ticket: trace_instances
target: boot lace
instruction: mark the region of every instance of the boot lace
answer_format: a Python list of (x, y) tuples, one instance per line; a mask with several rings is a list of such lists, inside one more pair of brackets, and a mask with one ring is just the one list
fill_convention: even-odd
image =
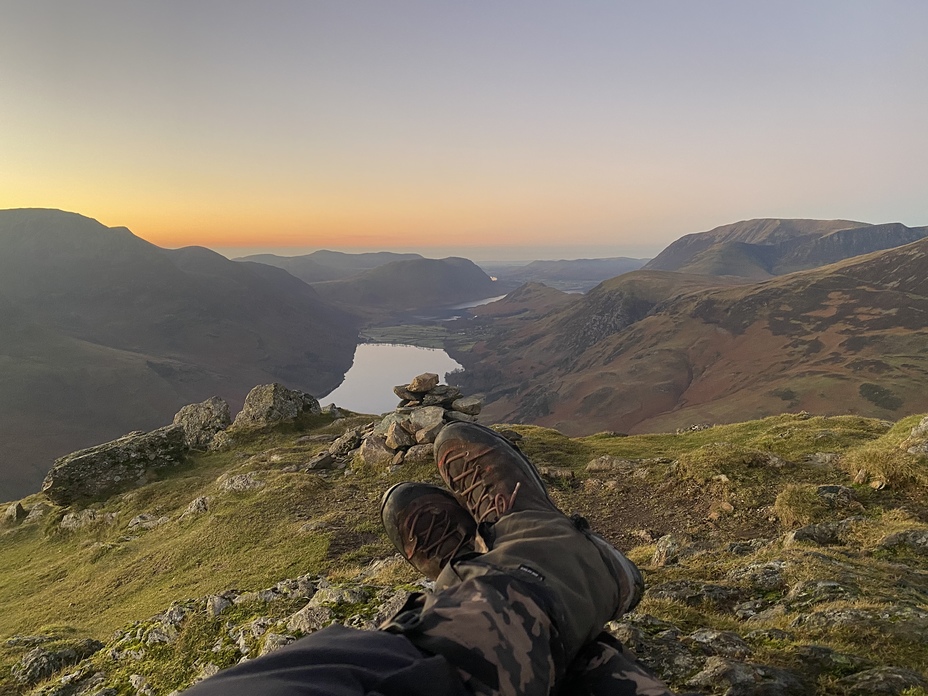
[[(449, 473), (451, 487), (464, 498), (475, 519), (478, 524), (488, 520), (494, 514), (497, 519), (512, 508), (521, 487), (521, 482), (516, 482), (511, 494), (493, 493), (481, 474), (483, 470), (477, 460), (492, 451), (488, 450), (476, 453), (472, 458), (469, 451), (445, 454), (441, 462), (442, 468)], [(447, 468), (450, 463), (462, 459), (464, 460), (462, 472), (454, 477)]]
[[(444, 562), (456, 556), (466, 541), (466, 535), (462, 534), (459, 527), (455, 525), (447, 512), (436, 513), (420, 508), (409, 520), (408, 526), (409, 532), (408, 538), (411, 543), (409, 554), (410, 558), (419, 551), (427, 557), (439, 550), (448, 540), (457, 541), (450, 553), (442, 554), (440, 561)], [(428, 526), (422, 534), (417, 532), (418, 523), (424, 514), (428, 516)]]

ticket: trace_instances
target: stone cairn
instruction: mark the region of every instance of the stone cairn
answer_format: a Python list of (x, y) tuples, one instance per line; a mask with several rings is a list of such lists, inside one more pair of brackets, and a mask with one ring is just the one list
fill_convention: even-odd
[(438, 374), (424, 373), (414, 378), (410, 383), (394, 387), (394, 392), (400, 399), (399, 406), (381, 420), (362, 427), (350, 429), (331, 444), (328, 450), (317, 455), (306, 468), (310, 470), (344, 468), (352, 461), (374, 468), (383, 468), (410, 463), (432, 462), (434, 441), (444, 425), (454, 421), (474, 422), (482, 407), (482, 401), (476, 397), (464, 397), (457, 387), (440, 384)]

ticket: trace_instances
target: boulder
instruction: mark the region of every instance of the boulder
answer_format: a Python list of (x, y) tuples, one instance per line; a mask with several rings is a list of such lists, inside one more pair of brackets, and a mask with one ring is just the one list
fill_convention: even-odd
[(331, 469), (335, 467), (336, 463), (335, 459), (331, 452), (327, 451), (323, 451), (313, 456), (307, 463), (305, 467), (306, 471)]
[(677, 563), (682, 556), (691, 555), (690, 547), (690, 540), (686, 537), (676, 534), (668, 534), (658, 539), (651, 560), (651, 566), (660, 567)]
[(75, 664), (95, 653), (104, 647), (103, 643), (90, 639), (83, 639), (52, 648), (37, 647), (30, 651), (16, 664), (12, 667), (11, 672), (14, 679), (23, 685), (33, 685), (47, 679), (64, 668)]
[(361, 436), (360, 429), (357, 428), (347, 429), (343, 435), (339, 437), (329, 446), (328, 451), (333, 457), (339, 458), (347, 456), (352, 451), (358, 448), (361, 442)]
[(373, 434), (364, 439), (358, 451), (357, 456), (364, 465), (376, 468), (385, 468), (391, 463), (395, 453), (386, 446), (386, 437), (379, 435)]
[(408, 464), (429, 464), (434, 462), (434, 445), (429, 443), (412, 446), (408, 449), (405, 454), (404, 462)]
[(304, 414), (319, 414), (321, 410), (318, 401), (310, 395), (298, 390), (291, 390), (278, 383), (255, 386), (247, 396), (241, 412), (236, 416), (233, 426), (237, 428), (248, 427), (258, 427), (292, 421)]
[(149, 530), (167, 523), (171, 520), (166, 516), (159, 517), (151, 514), (144, 513), (132, 518), (128, 524), (127, 529), (135, 531), (142, 530)]
[(456, 411), (446, 411), (445, 415), (449, 421), (476, 422), (476, 417), (472, 415), (466, 414), (462, 412)]
[(394, 450), (403, 449), (410, 447), (416, 443), (414, 436), (409, 433), (399, 422), (393, 422), (389, 427), (387, 431), (385, 440), (386, 446)]
[(393, 388), (394, 394), (403, 401), (417, 401), (420, 396), (408, 390), (407, 385), (398, 385)]
[(740, 659), (748, 656), (753, 652), (750, 647), (737, 633), (704, 628), (696, 631), (686, 638), (684, 642), (697, 648), (706, 654)]
[(923, 676), (909, 669), (891, 666), (885, 666), (867, 670), (845, 677), (837, 682), (848, 696), (869, 696), (882, 695), (893, 696), (900, 695), (911, 689), (928, 689), (928, 683)]
[(438, 386), (439, 382), (439, 376), (434, 373), (424, 373), (417, 376), (407, 385), (407, 389), (415, 395), (426, 393)]
[(180, 517), (186, 517), (192, 515), (200, 514), (208, 511), (209, 507), (209, 498), (201, 496), (194, 499), (187, 507)]
[(407, 416), (411, 426), (412, 433), (420, 430), (443, 426), (445, 411), (441, 406), (429, 406), (412, 409)]
[(434, 443), (444, 424), (442, 423), (437, 423), (431, 427), (417, 430), (415, 434), (416, 442), (419, 444), (427, 444)]
[(123, 488), (144, 484), (148, 472), (180, 463), (187, 448), (184, 429), (180, 426), (172, 425), (147, 433), (132, 433), (114, 441), (69, 454), (56, 460), (54, 466), (45, 478), (42, 491), (49, 499), (60, 505), (69, 505), (78, 499), (104, 497)]
[(207, 449), (217, 433), (229, 427), (232, 422), (228, 403), (217, 397), (213, 397), (201, 403), (187, 405), (180, 409), (174, 417), (173, 424), (184, 428), (186, 444), (192, 449), (203, 450)]
[(245, 473), (231, 476), (225, 475), (221, 476), (217, 481), (221, 490), (231, 492), (242, 492), (260, 488), (265, 485), (263, 481), (256, 479), (252, 473)]
[(17, 501), (9, 505), (4, 515), (4, 520), (9, 523), (16, 523), (27, 518), (28, 513), (19, 501)]
[(483, 403), (482, 400), (476, 397), (466, 397), (455, 400), (451, 405), (452, 411), (463, 413), (468, 415), (475, 416), (479, 414), (482, 408)]
[(78, 512), (73, 512), (65, 514), (59, 523), (59, 527), (64, 530), (73, 531), (103, 523), (108, 524), (113, 524), (116, 520), (116, 513), (101, 513), (95, 510), (89, 509), (85, 509)]
[(928, 529), (910, 529), (886, 536), (879, 544), (880, 548), (892, 548), (903, 547), (920, 554), (924, 555), (928, 555)]
[(707, 659), (702, 671), (688, 681), (686, 686), (711, 689), (711, 693), (723, 693), (727, 696), (755, 696), (760, 693), (769, 696), (804, 696), (811, 691), (793, 674), (783, 669), (738, 661), (719, 656), (712, 656)]

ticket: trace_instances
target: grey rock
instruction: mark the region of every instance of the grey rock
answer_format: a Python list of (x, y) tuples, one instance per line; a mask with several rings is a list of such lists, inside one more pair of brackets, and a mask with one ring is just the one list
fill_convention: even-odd
[(171, 519), (165, 516), (157, 517), (153, 515), (144, 513), (132, 518), (128, 524), (127, 529), (136, 531), (141, 530), (149, 530), (167, 523)]
[(391, 471), (393, 467), (399, 467), (403, 465), (405, 461), (405, 451), (400, 450), (395, 453), (393, 458), (391, 461)]
[(590, 461), (586, 466), (586, 472), (593, 473), (629, 472), (636, 468), (636, 462), (627, 459), (619, 458), (609, 455), (603, 455)]
[(9, 523), (16, 523), (27, 518), (28, 513), (19, 501), (17, 501), (9, 505), (4, 515), (4, 520)]
[(423, 394), (428, 392), (438, 386), (439, 380), (439, 376), (434, 373), (424, 373), (417, 376), (407, 385), (407, 389), (414, 394)]
[(468, 415), (475, 416), (479, 414), (483, 405), (483, 401), (476, 397), (471, 396), (458, 399), (452, 402), (451, 407), (453, 411), (463, 413)]
[(320, 589), (316, 592), (307, 606), (320, 607), (325, 607), (344, 604), (358, 604), (366, 602), (371, 599), (371, 591), (367, 588), (348, 585), (344, 587), (328, 587)]
[(219, 397), (212, 397), (201, 403), (187, 405), (180, 409), (174, 417), (173, 424), (184, 428), (186, 444), (192, 449), (205, 450), (211, 444), (217, 433), (229, 427), (232, 422), (228, 403)]
[(840, 544), (839, 529), (834, 523), (821, 523), (808, 525), (791, 532), (784, 538), (784, 545), (788, 546), (792, 545), (796, 542), (806, 542), (824, 546), (836, 544)]
[(793, 639), (793, 634), (776, 628), (765, 628), (751, 631), (745, 635), (745, 639), (749, 641), (788, 641)]
[(211, 595), (206, 600), (206, 611), (208, 615), (214, 617), (220, 615), (224, 610), (233, 605), (233, 602), (226, 597), (221, 595)]
[(34, 523), (42, 519), (49, 510), (51, 510), (51, 506), (43, 502), (37, 503), (29, 509), (28, 514), (24, 521), (24, 524)]
[(908, 689), (920, 687), (924, 689), (928, 687), (928, 683), (923, 675), (908, 669), (890, 666), (884, 666), (863, 671), (840, 679), (837, 683), (843, 687), (847, 696), (863, 696), (890, 695), (895, 696), (901, 694)]
[(338, 438), (329, 446), (328, 451), (332, 456), (338, 458), (346, 456), (359, 447), (361, 442), (361, 436), (360, 429), (356, 428), (351, 428)]
[(524, 439), (522, 435), (516, 431), (508, 428), (501, 428), (496, 432), (514, 444), (518, 444), (518, 443), (523, 441)]
[(812, 580), (797, 583), (790, 590), (787, 596), (789, 606), (794, 609), (800, 609), (823, 603), (856, 598), (858, 594), (856, 589), (831, 580)]
[(324, 451), (315, 455), (309, 460), (305, 466), (306, 470), (322, 470), (335, 468), (336, 462), (335, 458), (330, 451)]
[(267, 632), (265, 635), (259, 652), (259, 656), (268, 654), (294, 642), (296, 638), (290, 635), (285, 635)]
[(655, 550), (650, 561), (652, 566), (661, 567), (677, 563), (688, 547), (690, 542), (689, 538), (676, 534), (668, 534), (659, 538), (655, 546)]
[(475, 422), (478, 420), (475, 416), (467, 414), (457, 411), (447, 411), (443, 414), (449, 421), (468, 422)]
[(810, 692), (795, 674), (782, 669), (732, 660), (721, 656), (711, 656), (707, 660), (702, 671), (686, 682), (687, 686), (699, 688), (710, 689), (712, 694), (723, 694), (727, 696), (804, 696)]
[(291, 390), (278, 383), (264, 385), (259, 385), (252, 389), (247, 396), (241, 412), (237, 415), (233, 424), (234, 428), (257, 427), (292, 421), (304, 414), (319, 414), (321, 410), (318, 401), (310, 395), (298, 390)]
[(438, 423), (433, 426), (428, 428), (422, 428), (416, 431), (415, 436), (416, 442), (419, 444), (427, 444), (434, 443), (444, 424), (442, 423)]
[(816, 488), (816, 494), (831, 506), (836, 508), (849, 506), (851, 502), (856, 501), (854, 490), (845, 486), (835, 485), (821, 485)]
[(758, 590), (765, 591), (775, 591), (785, 588), (785, 580), (783, 574), (786, 565), (785, 561), (772, 561), (764, 563), (754, 563), (732, 570), (727, 577), (731, 580), (745, 583)]
[(387, 447), (385, 437), (381, 435), (370, 435), (363, 440), (358, 452), (358, 457), (363, 464), (374, 468), (386, 468), (391, 462), (395, 453)]
[(699, 671), (706, 660), (704, 656), (692, 653), (686, 646), (674, 637), (674, 631), (669, 630), (653, 635), (637, 626), (624, 622), (614, 626), (611, 631), (623, 644), (634, 652), (642, 663), (664, 679), (674, 681), (681, 681)]
[(216, 480), (221, 490), (231, 492), (243, 492), (260, 488), (265, 485), (263, 481), (256, 479), (253, 473), (247, 473), (235, 475), (223, 475)]
[(184, 428), (173, 425), (147, 433), (132, 433), (114, 441), (69, 454), (56, 460), (54, 466), (45, 478), (42, 491), (53, 502), (60, 505), (68, 505), (82, 498), (93, 498), (108, 495), (120, 489), (144, 483), (147, 472), (180, 464), (187, 448)]
[(928, 438), (928, 416), (926, 416), (911, 430), (910, 437), (913, 438)]
[(903, 547), (924, 555), (928, 555), (928, 529), (911, 529), (889, 535), (879, 542), (879, 547), (884, 548), (894, 548)]
[(11, 672), (13, 678), (21, 684), (32, 685), (49, 678), (66, 667), (74, 665), (103, 648), (103, 644), (98, 641), (90, 639), (84, 639), (79, 641), (72, 641), (65, 645), (52, 648), (37, 647), (28, 652), (21, 660), (12, 667)]
[(114, 513), (104, 513), (91, 509), (85, 509), (78, 512), (66, 513), (59, 523), (59, 527), (64, 530), (73, 531), (101, 524), (111, 524), (115, 522), (116, 516)]
[(793, 622), (792, 626), (801, 626), (808, 631), (825, 632), (840, 629), (854, 630), (861, 629), (871, 630), (876, 628), (911, 641), (928, 641), (928, 611), (908, 606), (891, 606), (878, 609), (852, 608), (827, 609), (799, 615)]
[(443, 424), (444, 420), (445, 410), (438, 406), (427, 406), (413, 409), (409, 414), (409, 420), (412, 432), (418, 432), (419, 430), (432, 428), (437, 426), (440, 428)]
[(697, 606), (707, 603), (722, 607), (728, 607), (738, 602), (743, 596), (743, 592), (737, 588), (732, 587), (686, 580), (669, 581), (650, 588), (647, 595), (653, 598), (675, 600), (691, 606)]
[(728, 543), (726, 551), (735, 555), (748, 555), (754, 553), (769, 543), (769, 539), (759, 538), (748, 540)]
[(393, 422), (387, 430), (385, 442), (386, 446), (394, 450), (402, 449), (410, 447), (415, 444), (415, 438), (398, 422)]
[(194, 499), (187, 507), (180, 517), (185, 517), (202, 513), (207, 512), (209, 508), (209, 498), (201, 496)]
[(867, 659), (854, 655), (837, 652), (830, 648), (818, 645), (799, 645), (794, 651), (794, 655), (800, 659), (803, 664), (818, 673), (825, 673), (831, 675), (842, 676), (855, 673), (873, 667), (873, 663)]
[(408, 389), (407, 385), (398, 385), (393, 388), (394, 394), (400, 399), (406, 401), (418, 401), (419, 396)]
[(325, 627), (332, 623), (333, 617), (333, 612), (329, 608), (308, 604), (289, 617), (286, 621), (287, 630), (297, 632), (304, 634), (308, 634)]
[(739, 659), (749, 656), (752, 652), (750, 646), (736, 633), (729, 631), (722, 631), (706, 628), (695, 631), (683, 641), (708, 655), (717, 655)]
[(434, 462), (434, 445), (430, 444), (421, 444), (410, 447), (405, 454), (405, 462), (408, 464), (428, 464)]

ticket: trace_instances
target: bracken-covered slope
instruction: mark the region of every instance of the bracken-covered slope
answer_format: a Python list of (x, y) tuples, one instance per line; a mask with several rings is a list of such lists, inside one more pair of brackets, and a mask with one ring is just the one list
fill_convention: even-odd
[[(566, 511), (577, 512), (641, 566), (648, 589), (636, 612), (607, 627), (679, 692), (710, 694), (765, 694), (841, 696), (899, 692), (926, 684), (928, 619), (928, 456), (908, 451), (928, 451), (928, 419), (909, 417), (895, 424), (852, 416), (824, 418), (795, 414), (674, 434), (572, 438), (542, 427), (516, 426), (525, 453), (537, 464), (555, 502)], [(395, 555), (378, 519), (382, 491), (402, 479), (440, 483), (433, 462), (377, 467), (355, 461), (346, 469), (312, 470), (305, 465), (349, 428), (362, 426), (371, 417), (316, 415), (292, 424), (237, 437), (230, 449), (192, 455), (183, 466), (160, 470), (146, 485), (81, 506), (58, 507), (37, 493), (19, 501), (28, 518), (0, 522), (0, 693), (82, 696), (98, 693), (167, 694), (239, 661), (272, 651), (333, 622), (370, 629), (402, 604), (408, 591), (423, 589), (423, 578)]]
[(843, 220), (755, 219), (722, 226), (706, 232), (686, 235), (675, 241), (647, 264), (645, 269), (674, 271), (721, 276), (734, 276), (758, 280), (799, 270), (814, 268), (872, 252), (904, 245), (928, 236), (928, 227), (909, 228), (899, 223), (874, 225)]
[(217, 394), (238, 405), (254, 383), (282, 380), (321, 394), (337, 385), (351, 362), (357, 334), (356, 320), (322, 300), (309, 286), (279, 269), (252, 263), (234, 263), (204, 248), (165, 250), (143, 241), (124, 228), (108, 228), (89, 218), (54, 210), (0, 210), (0, 452), (0, 498), (34, 489), (55, 456), (138, 429), (147, 429), (169, 417), (181, 405)]
[(532, 422), (579, 434), (605, 430), (642, 432), (766, 416), (788, 408), (826, 414), (854, 413), (887, 418), (928, 408), (928, 240), (759, 283), (720, 285), (719, 278), (642, 270), (610, 281), (564, 307), (537, 308), (505, 318), (478, 317), (466, 328), (478, 342), (471, 351), (454, 354), (467, 370), (457, 378), (469, 390), (487, 393), (487, 413), (497, 421)]

